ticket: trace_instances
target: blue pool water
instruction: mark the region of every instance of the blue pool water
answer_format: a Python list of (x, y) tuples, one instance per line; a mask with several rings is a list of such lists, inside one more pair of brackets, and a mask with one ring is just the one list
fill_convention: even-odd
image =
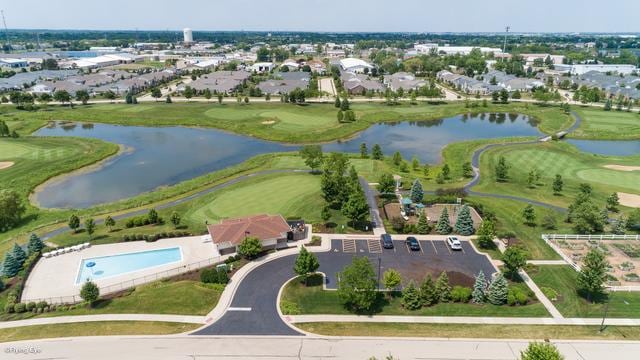
[[(76, 280), (76, 284), (83, 283), (89, 279), (93, 280), (111, 277), (171, 263), (182, 261), (182, 255), (180, 247), (171, 248), (129, 253), (84, 259), (80, 266), (79, 273)], [(86, 265), (92, 261), (96, 265), (90, 268)]]

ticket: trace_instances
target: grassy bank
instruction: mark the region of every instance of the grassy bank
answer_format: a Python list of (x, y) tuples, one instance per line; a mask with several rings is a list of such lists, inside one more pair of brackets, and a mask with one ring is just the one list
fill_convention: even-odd
[[(376, 315), (400, 315), (423, 316), (493, 316), (516, 317), (547, 317), (548, 313), (542, 304), (538, 303), (522, 306), (498, 306), (487, 304), (483, 305), (454, 303), (442, 303), (412, 311), (404, 309), (401, 304), (401, 297), (397, 296), (388, 298), (380, 294), (372, 312)], [(352, 313), (341, 304), (337, 291), (323, 290), (320, 282), (312, 279), (309, 287), (295, 280), (288, 283), (282, 292), (281, 303), (295, 304), (300, 314), (330, 314), (347, 315)]]
[(337, 110), (332, 104), (318, 104), (296, 105), (274, 102), (270, 103), (234, 104), (196, 103), (147, 103), (135, 105), (115, 104), (99, 104), (73, 107), (49, 106), (33, 112), (18, 111), (12, 106), (0, 106), (0, 116), (25, 132), (38, 127), (48, 121), (55, 120), (87, 121), (117, 124), (156, 126), (173, 126), (178, 125), (212, 127), (269, 140), (298, 143), (329, 141), (347, 137), (365, 129), (372, 124), (379, 122), (410, 120), (434, 120), (470, 112), (502, 112), (521, 113), (532, 116), (538, 120), (542, 131), (551, 133), (569, 127), (573, 121), (571, 117), (563, 113), (558, 107), (516, 103), (510, 104), (490, 104), (486, 107), (466, 108), (462, 102), (443, 104), (434, 104), (422, 103), (415, 105), (404, 104), (393, 106), (377, 103), (359, 103), (350, 105), (356, 114), (358, 120), (351, 123), (339, 123), (336, 118)]
[(608, 297), (600, 298), (594, 303), (590, 303), (583, 297), (579, 295), (577, 288), (577, 272), (569, 266), (558, 266), (539, 266), (527, 272), (539, 287), (548, 287), (554, 289), (559, 295), (558, 301), (554, 304), (559, 311), (566, 317), (602, 317), (604, 313), (605, 304), (609, 302), (607, 317), (618, 318), (637, 318), (640, 313), (640, 292), (612, 292)]
[(46, 138), (24, 137), (17, 139), (0, 139), (0, 161), (9, 161), (15, 163), (11, 167), (0, 170), (0, 179), (1, 189), (10, 189), (16, 191), (20, 196), (27, 209), (21, 224), (15, 228), (0, 234), (0, 254), (9, 247), (8, 240), (24, 232), (25, 228), (30, 228), (55, 221), (69, 216), (70, 211), (48, 211), (37, 208), (29, 204), (28, 197), (35, 187), (48, 179), (80, 168), (97, 162), (117, 152), (119, 146), (94, 139), (64, 138)]
[[(78, 306), (73, 309), (62, 311), (57, 311), (39, 314), (28, 313), (14, 314), (0, 314), (0, 321), (18, 320), (35, 317), (47, 317), (77, 315), (114, 314), (145, 314), (205, 315), (216, 306), (223, 289), (221, 285), (204, 284), (197, 281), (184, 280), (180, 281), (161, 281), (137, 287), (117, 297), (98, 300), (91, 309), (85, 306)], [(0, 304), (4, 310), (4, 302), (6, 298), (6, 291), (0, 294)]]
[(67, 337), (86, 336), (134, 335), (163, 335), (181, 333), (194, 330), (200, 326), (199, 324), (193, 324), (162, 322), (106, 321), (104, 322), (89, 322), (62, 324), (30, 326), (4, 329), (0, 329), (0, 342), (5, 342), (37, 339)]
[(426, 337), (449, 338), (482, 338), (505, 339), (578, 339), (609, 340), (640, 340), (640, 327), (622, 326), (609, 326), (603, 332), (599, 332), (599, 326), (565, 326), (543, 325), (510, 325), (436, 324), (390, 323), (384, 323), (324, 322), (322, 323), (296, 323), (295, 326), (305, 331), (326, 336), (363, 336), (386, 337)]

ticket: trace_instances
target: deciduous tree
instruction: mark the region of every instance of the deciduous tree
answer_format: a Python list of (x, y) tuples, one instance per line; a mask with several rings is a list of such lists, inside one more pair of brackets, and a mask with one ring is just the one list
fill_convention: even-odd
[(584, 258), (577, 280), (578, 287), (587, 297), (587, 301), (592, 301), (593, 297), (602, 294), (604, 290), (604, 282), (606, 278), (606, 272), (609, 265), (602, 251), (601, 251), (596, 248), (592, 248)]
[(338, 286), (337, 293), (343, 304), (349, 308), (357, 312), (368, 312), (373, 306), (377, 297), (376, 286), (376, 275), (372, 265), (367, 257), (354, 257), (351, 264), (346, 266), (342, 271), (338, 273)]

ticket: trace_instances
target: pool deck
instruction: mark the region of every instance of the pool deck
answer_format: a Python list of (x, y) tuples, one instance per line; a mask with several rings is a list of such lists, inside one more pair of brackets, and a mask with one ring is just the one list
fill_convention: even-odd
[(39, 299), (44, 299), (51, 303), (70, 302), (67, 298), (79, 294), (82, 284), (76, 284), (80, 264), (83, 259), (127, 253), (153, 250), (176, 247), (180, 247), (182, 252), (182, 260), (180, 261), (106, 278), (93, 280), (101, 290), (107, 287), (131, 280), (149, 276), (149, 283), (155, 279), (152, 275), (168, 270), (219, 257), (217, 248), (208, 237), (202, 236), (167, 239), (162, 239), (155, 242), (138, 241), (99, 245), (95, 245), (83, 250), (68, 253), (49, 258), (41, 258), (33, 269), (25, 285), (22, 296), (22, 301), (31, 301)]

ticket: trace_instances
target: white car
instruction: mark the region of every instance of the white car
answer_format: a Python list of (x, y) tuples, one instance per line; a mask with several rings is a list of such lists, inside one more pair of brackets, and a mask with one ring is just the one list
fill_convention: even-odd
[(447, 237), (446, 241), (449, 247), (453, 250), (462, 250), (461, 242), (456, 238), (458, 237), (450, 236), (448, 237)]

